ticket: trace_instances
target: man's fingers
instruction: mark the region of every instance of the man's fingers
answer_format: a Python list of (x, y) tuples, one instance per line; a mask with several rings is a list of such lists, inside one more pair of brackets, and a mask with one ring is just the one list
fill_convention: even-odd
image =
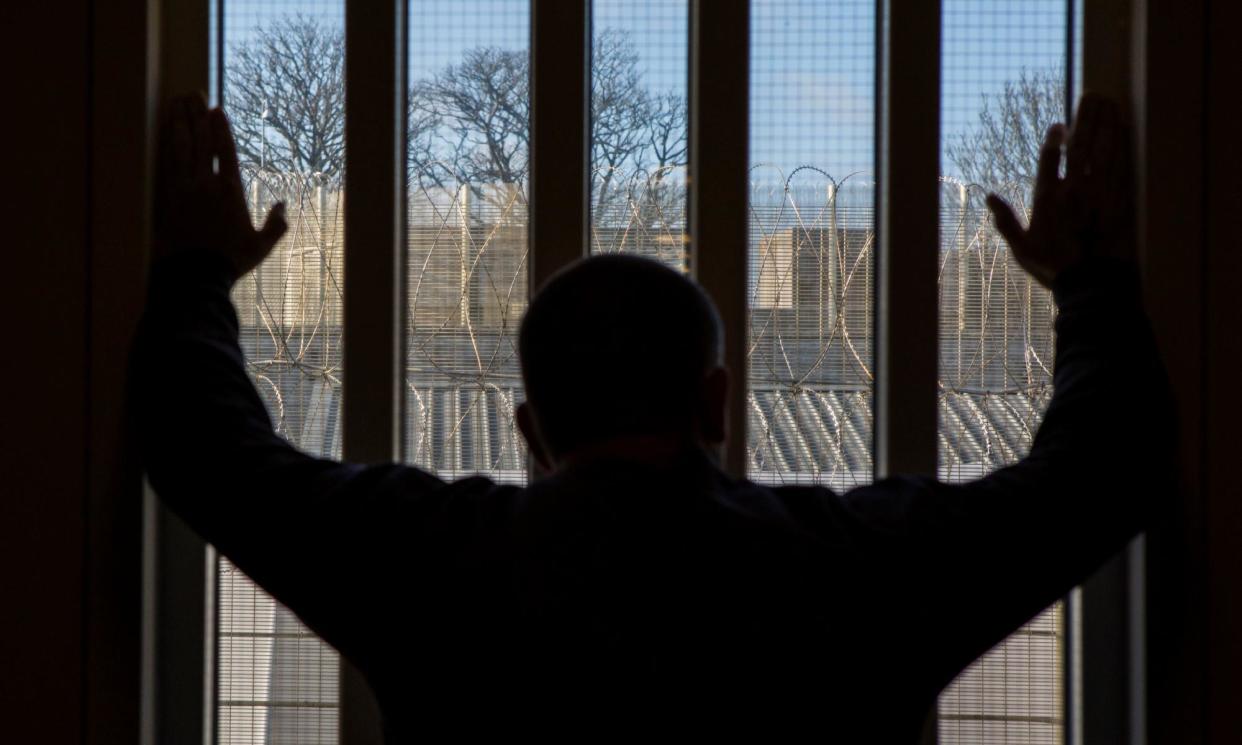
[(996, 227), (1011, 247), (1018, 251), (1025, 247), (1025, 231), (1012, 207), (1003, 199), (995, 194), (989, 194), (986, 199), (987, 206), (992, 214)]
[(263, 225), (258, 232), (258, 237), (261, 255), (257, 257), (256, 263), (269, 253), (279, 239), (284, 235), (288, 227), (285, 215), (285, 206), (282, 202), (278, 202), (269, 211)]
[(240, 193), (242, 188), (238, 159), (235, 144), (227, 117), (220, 108), (211, 109), (209, 116), (213, 141), (213, 152), (218, 160), (219, 174), (230, 189)]
[(1040, 150), (1037, 168), (1034, 199), (1037, 205), (1047, 195), (1053, 193), (1059, 180), (1059, 170), (1062, 153), (1062, 146), (1065, 136), (1065, 128), (1063, 124), (1054, 124), (1048, 130)]

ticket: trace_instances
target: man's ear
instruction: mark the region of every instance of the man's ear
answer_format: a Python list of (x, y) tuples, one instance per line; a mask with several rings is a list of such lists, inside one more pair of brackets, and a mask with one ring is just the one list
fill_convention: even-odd
[(706, 444), (717, 445), (725, 443), (728, 437), (728, 405), (729, 377), (727, 369), (723, 367), (715, 367), (706, 374), (703, 382), (701, 410), (699, 414), (701, 430), (700, 434)]
[(518, 427), (527, 443), (529, 449), (540, 469), (546, 473), (551, 471), (551, 463), (546, 450), (539, 438), (532, 411), (528, 402), (523, 402), (515, 408), (515, 414)]

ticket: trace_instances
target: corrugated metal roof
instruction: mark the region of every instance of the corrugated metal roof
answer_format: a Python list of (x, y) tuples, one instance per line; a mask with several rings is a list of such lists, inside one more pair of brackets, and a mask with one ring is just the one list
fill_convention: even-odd
[[(865, 386), (808, 385), (804, 386), (769, 386), (750, 392), (748, 432), (749, 471), (757, 481), (823, 482), (839, 487), (869, 481), (873, 470), (873, 409), (871, 391)], [(526, 469), (526, 449), (513, 419), (514, 407), (524, 399), (520, 385), (450, 381), (434, 374), (420, 377), (442, 378), (432, 385), (408, 385), (405, 458), (409, 462), (450, 477), (477, 472), (492, 473), (509, 481)], [(1028, 450), (1051, 392), (1050, 385), (1027, 390), (947, 392), (941, 394), (939, 438), (942, 465), (966, 473), (980, 473), (1018, 459)], [(277, 420), (280, 431), (305, 450), (340, 454), (339, 382), (297, 365), (279, 364), (263, 367), (259, 390)]]
[[(873, 413), (871, 393), (868, 389), (817, 387), (813, 388), (758, 390), (751, 394), (748, 438), (749, 468), (753, 479), (765, 481), (820, 481), (839, 487), (870, 481), (872, 472)], [(943, 393), (940, 398), (939, 448), (943, 476), (948, 468), (977, 474), (1016, 460), (1028, 450), (1051, 391), (1048, 387), (1028, 391)]]

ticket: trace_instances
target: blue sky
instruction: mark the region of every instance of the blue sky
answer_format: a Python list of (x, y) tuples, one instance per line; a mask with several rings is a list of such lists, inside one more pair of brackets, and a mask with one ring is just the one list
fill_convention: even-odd
[[(806, 164), (823, 169), (838, 179), (857, 170), (869, 175), (873, 168), (875, 20), (874, 0), (752, 0), (750, 158), (767, 180)], [(973, 127), (984, 96), (995, 94), (1024, 70), (1049, 70), (1063, 67), (1065, 51), (1066, 0), (943, 0), (942, 59), (942, 140)], [(412, 78), (429, 74), (457, 61), (466, 49), (487, 44), (516, 50), (529, 44), (529, 0), (412, 0), (410, 12), (410, 69)], [(687, 0), (594, 0), (594, 26), (622, 29), (634, 38), (645, 82), (652, 90), (686, 93)], [(245, 38), (257, 27), (287, 13), (302, 13), (340, 24), (344, 12), (341, 0), (225, 0), (225, 45)]]

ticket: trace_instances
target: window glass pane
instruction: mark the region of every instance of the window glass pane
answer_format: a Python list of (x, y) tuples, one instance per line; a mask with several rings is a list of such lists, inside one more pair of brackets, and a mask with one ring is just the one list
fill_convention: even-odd
[(591, 252), (625, 252), (660, 260), (677, 269), (687, 271), (686, 210), (688, 27), (687, 0), (595, 0), (592, 4)]
[[(1028, 215), (1037, 150), (1049, 125), (1064, 118), (1068, 18), (1066, 0), (1028, 0), (1022, 3), (997, 3), (990, 0), (945, 0), (943, 4), (940, 294), (939, 476), (951, 482), (976, 478), (1026, 455), (1052, 391), (1054, 305), (1050, 296), (1019, 267), (993, 227), (982, 198), (990, 191), (999, 192)], [(1063, 607), (1058, 603), (972, 665), (940, 698), (940, 742), (944, 743), (1060, 743), (1063, 729)]]
[(754, 0), (751, 7), (749, 270), (750, 278), (748, 476), (765, 483), (816, 482), (842, 490), (872, 480), (872, 407), (873, 355), (875, 4), (870, 0), (811, 3), (794, 0)]
[[(233, 296), (240, 322), (240, 339), (248, 368), (279, 433), (300, 449), (321, 456), (340, 457), (341, 310), (343, 233), (341, 191), (344, 152), (343, 3), (339, 0), (306, 1), (232, 0), (224, 5), (223, 58), (212, 76), (222, 83), (223, 100), (237, 138), (243, 177), (256, 223), (277, 200), (287, 204), (289, 230), (268, 259), (235, 287)], [(227, 745), (337, 743), (338, 661), (336, 654), (225, 559), (219, 564), (218, 685), (218, 741)]]
[(529, 49), (529, 1), (491, 0), (471, 4), (467, 13), (458, 0), (412, 0), (409, 6), (408, 186), (408, 236), (405, 461), (448, 478), (482, 472), (500, 481), (525, 482), (527, 454), (514, 420), (514, 408), (523, 398), (516, 350), (517, 330), (528, 299)]

